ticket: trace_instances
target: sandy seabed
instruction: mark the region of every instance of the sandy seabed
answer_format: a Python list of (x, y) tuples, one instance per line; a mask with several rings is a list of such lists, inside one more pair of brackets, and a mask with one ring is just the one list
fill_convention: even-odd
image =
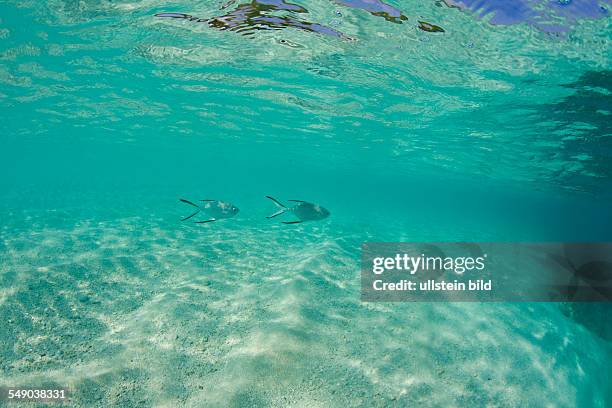
[(0, 386), (52, 385), (69, 387), (73, 393), (70, 406), (165, 407), (315, 407), (496, 406), (606, 407), (609, 379), (610, 344), (562, 312), (558, 304), (361, 303), (359, 293), (359, 244), (366, 238), (358, 228), (334, 229), (324, 225), (289, 228), (282, 226), (245, 228), (226, 223), (196, 228), (156, 219), (130, 218), (104, 222), (84, 221), (54, 229), (48, 216), (29, 216), (26, 228), (6, 224), (0, 231), (0, 318), (4, 323), (0, 329)]

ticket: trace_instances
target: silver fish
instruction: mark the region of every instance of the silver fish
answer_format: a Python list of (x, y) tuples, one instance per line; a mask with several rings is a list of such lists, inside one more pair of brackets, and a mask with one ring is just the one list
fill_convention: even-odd
[(194, 223), (206, 223), (233, 217), (240, 211), (237, 207), (230, 203), (217, 200), (198, 200), (204, 204), (199, 205), (184, 199), (180, 199), (181, 202), (185, 203), (197, 208), (197, 211), (181, 220), (182, 221), (188, 220), (201, 212), (210, 218), (202, 221), (197, 221)]
[(268, 219), (273, 218), (286, 212), (290, 212), (299, 219), (296, 221), (282, 222), (285, 224), (295, 224), (310, 221), (320, 220), (328, 217), (331, 213), (326, 209), (319, 205), (300, 200), (288, 200), (297, 204), (292, 207), (287, 207), (271, 196), (267, 196), (265, 197), (273, 201), (279, 209), (277, 212), (267, 217)]

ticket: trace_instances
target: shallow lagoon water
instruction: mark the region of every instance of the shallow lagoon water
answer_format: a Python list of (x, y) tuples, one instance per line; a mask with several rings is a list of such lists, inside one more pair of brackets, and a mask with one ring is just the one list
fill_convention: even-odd
[[(545, 31), (538, 20), (496, 21), (465, 8), (407, 1), (389, 3), (408, 17), (399, 24), (357, 8), (322, 0), (299, 2), (309, 12), (297, 17), (342, 31), (350, 40), (292, 27), (244, 35), (193, 21), (153, 17), (158, 12), (180, 12), (208, 19), (228, 12), (220, 2), (164, 3), (156, 0), (139, 2), (4, 1), (0, 3), (0, 137), (0, 319), (0, 387), (47, 383), (73, 388), (73, 406), (313, 407), (344, 406), (501, 406), (607, 407), (612, 399), (610, 363), (612, 334), (608, 305), (540, 303), (436, 304), (361, 303), (359, 295), (360, 244), (367, 241), (602, 241), (610, 239), (610, 21), (606, 16), (559, 20), (566, 30)], [(264, 218), (277, 209), (264, 195), (317, 202), (332, 212), (322, 221), (289, 226)], [(242, 209), (236, 217), (200, 226), (179, 222), (186, 210), (178, 198), (227, 200)], [(444, 27), (444, 34), (421, 31), (418, 20)]]

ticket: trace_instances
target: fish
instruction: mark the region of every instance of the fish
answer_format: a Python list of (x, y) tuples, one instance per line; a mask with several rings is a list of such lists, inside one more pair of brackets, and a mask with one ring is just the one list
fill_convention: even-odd
[(210, 218), (201, 221), (195, 221), (195, 223), (201, 224), (234, 217), (239, 212), (239, 208), (228, 202), (216, 200), (198, 200), (204, 204), (199, 205), (182, 198), (179, 201), (197, 208), (197, 211), (190, 215), (180, 220), (185, 221), (195, 216), (201, 212)]
[(276, 217), (287, 212), (291, 212), (299, 220), (293, 221), (284, 221), (283, 224), (296, 224), (308, 221), (313, 221), (325, 219), (330, 215), (330, 211), (319, 205), (300, 200), (287, 200), (296, 203), (298, 203), (292, 207), (288, 207), (281, 203), (276, 199), (270, 196), (265, 197), (273, 201), (279, 210), (272, 215), (265, 217), (269, 219)]

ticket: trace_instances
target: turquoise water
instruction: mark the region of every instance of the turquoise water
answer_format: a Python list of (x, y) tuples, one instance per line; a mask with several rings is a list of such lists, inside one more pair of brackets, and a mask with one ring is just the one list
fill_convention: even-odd
[[(552, 19), (565, 29), (549, 31), (529, 20), (497, 25), (488, 15), (437, 3), (399, 0), (390, 3), (405, 19), (370, 14), (349, 1), (300, 0), (307, 13), (282, 8), (260, 13), (287, 18), (277, 27), (242, 22), (247, 34), (188, 19), (154, 17), (156, 13), (185, 13), (200, 18), (223, 17), (241, 3), (133, 1), (1, 1), (0, 7), (0, 387), (50, 384), (72, 388), (72, 406), (301, 407), (471, 406), (476, 407), (604, 407), (612, 405), (612, 329), (609, 305), (540, 303), (434, 304), (361, 303), (360, 298), (360, 244), (369, 241), (607, 241), (612, 238), (611, 31), (609, 18)], [(277, 209), (264, 195), (315, 202), (332, 211), (326, 220), (289, 226), (264, 218)], [(223, 199), (241, 208), (236, 217), (202, 225), (179, 221), (192, 210), (177, 199)], [(418, 20), (442, 27), (444, 32), (422, 31)], [(319, 25), (296, 26), (294, 19)]]

